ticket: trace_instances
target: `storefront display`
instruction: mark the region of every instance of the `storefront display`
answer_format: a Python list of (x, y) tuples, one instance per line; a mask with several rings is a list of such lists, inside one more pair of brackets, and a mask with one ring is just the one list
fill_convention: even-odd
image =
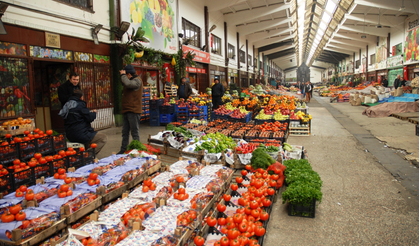
[(240, 75), (241, 85), (242, 88), (246, 88), (249, 87), (248, 74), (248, 73), (244, 71), (240, 71)]
[(394, 82), (398, 75), (403, 76), (403, 68), (399, 68), (397, 69), (393, 69), (389, 70), (388, 75), (389, 87), (393, 87), (394, 86)]

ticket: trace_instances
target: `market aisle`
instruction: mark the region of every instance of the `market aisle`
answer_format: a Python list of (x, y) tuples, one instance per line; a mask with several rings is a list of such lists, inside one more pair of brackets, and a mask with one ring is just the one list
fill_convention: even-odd
[(313, 167), (320, 175), (323, 181), (323, 201), (316, 209), (316, 219), (293, 217), (287, 216), (286, 205), (282, 204), (282, 199), (278, 199), (271, 216), (264, 245), (268, 246), (285, 245), (346, 245), (350, 244), (359, 245), (419, 245), (419, 202), (415, 199), (409, 199), (410, 195), (403, 186), (394, 180), (390, 173), (379, 164), (370, 153), (364, 151), (355, 138), (331, 115), (327, 109), (313, 102), (310, 112), (313, 116), (312, 137), (290, 137), (288, 141), (292, 144), (304, 145), (308, 152), (309, 160)]

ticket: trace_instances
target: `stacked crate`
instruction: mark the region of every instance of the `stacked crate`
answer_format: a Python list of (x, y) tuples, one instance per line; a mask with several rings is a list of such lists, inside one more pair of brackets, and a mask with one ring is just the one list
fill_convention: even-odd
[(159, 105), (162, 104), (163, 101), (161, 100), (151, 100), (149, 105), (150, 125), (151, 126), (160, 126), (160, 118)]
[(150, 119), (150, 89), (149, 87), (145, 87), (143, 88), (142, 103), (142, 109), (141, 122), (142, 122), (146, 121)]
[(176, 111), (177, 121), (183, 123), (187, 123), (189, 119), (189, 112), (188, 107), (180, 107), (176, 106)]

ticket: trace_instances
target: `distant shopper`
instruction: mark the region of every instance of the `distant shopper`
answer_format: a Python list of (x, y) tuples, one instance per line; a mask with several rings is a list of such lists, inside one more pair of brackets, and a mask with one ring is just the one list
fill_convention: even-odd
[(123, 92), (121, 105), (122, 105), (123, 122), (122, 135), (122, 141), (121, 148), (118, 154), (123, 154), (126, 150), (129, 143), (129, 135), (131, 131), (132, 140), (136, 140), (140, 141), (139, 134), (139, 126), (141, 117), (142, 109), (142, 99), (143, 89), (142, 80), (136, 75), (136, 71), (132, 65), (127, 65), (124, 70), (120, 70), (121, 77), (121, 81), (123, 86)]
[(218, 81), (220, 80), (216, 78), (214, 81), (214, 84), (211, 91), (212, 99), (213, 109), (215, 109), (219, 108), (220, 105), (222, 105), (222, 96), (224, 95), (225, 89), (224, 91), (224, 86)]
[(403, 76), (402, 78), (401, 76), (399, 87), (402, 86), (402, 87), (406, 86), (406, 81)]
[(95, 149), (95, 153), (98, 154), (106, 143), (107, 141), (107, 137), (105, 134), (96, 132), (94, 130), (91, 126), (91, 122), (93, 122), (96, 118), (96, 110), (90, 111), (87, 107), (86, 101), (83, 101), (83, 93), (80, 89), (75, 89), (72, 95), (67, 102), (60, 111), (59, 114), (64, 120), (66, 135), (69, 141), (77, 143), (81, 143), (85, 145), (86, 149), (90, 148), (91, 144), (95, 143), (98, 146)]
[(400, 85), (400, 80), (401, 78), (400, 77), (402, 76), (398, 75), (394, 82), (394, 88), (397, 89)]
[(383, 87), (387, 88), (388, 86), (388, 82), (387, 78), (383, 76), (382, 85)]
[(61, 106), (62, 108), (65, 104), (73, 94), (73, 91), (76, 89), (81, 89), (79, 83), (79, 76), (77, 73), (73, 72), (71, 74), (70, 72), (69, 80), (68, 80), (63, 84), (59, 86), (58, 90), (58, 94), (59, 100), (61, 102)]
[(311, 84), (308, 80), (306, 83), (305, 91), (306, 95), (306, 102), (310, 102), (311, 98), (312, 85)]
[(191, 94), (192, 96), (192, 89), (189, 83), (190, 82), (187, 82), (185, 77), (184, 76), (181, 80), (181, 84), (180, 84), (178, 89), (177, 94), (179, 97), (179, 99), (182, 98), (186, 100), (188, 99)]

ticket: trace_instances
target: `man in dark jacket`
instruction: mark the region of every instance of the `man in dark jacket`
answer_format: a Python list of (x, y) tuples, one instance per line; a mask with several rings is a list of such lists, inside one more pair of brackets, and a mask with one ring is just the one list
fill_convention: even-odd
[(136, 75), (136, 71), (132, 65), (127, 65), (124, 70), (120, 70), (121, 77), (121, 81), (123, 86), (122, 105), (123, 122), (122, 135), (122, 141), (121, 148), (118, 154), (123, 154), (126, 150), (129, 143), (129, 133), (131, 132), (132, 139), (140, 141), (139, 134), (139, 126), (141, 118), (142, 108), (142, 99), (143, 89), (142, 80)]
[(184, 76), (181, 80), (181, 84), (179, 86), (177, 94), (180, 100), (180, 98), (182, 98), (186, 100), (187, 100), (192, 93), (192, 89), (189, 83), (190, 82), (186, 82), (186, 78)]
[(387, 78), (383, 76), (383, 79), (382, 86), (387, 88), (388, 86), (388, 82)]
[(76, 89), (60, 111), (59, 114), (64, 120), (65, 124), (66, 136), (68, 140), (72, 142), (81, 143), (85, 145), (87, 149), (92, 147), (90, 145), (94, 143), (98, 145), (95, 149), (95, 153), (98, 154), (106, 143), (107, 141), (107, 136), (104, 134), (93, 131), (95, 130), (91, 127), (91, 123), (96, 119), (96, 111), (90, 111), (87, 107), (86, 101), (83, 101), (83, 95), (82, 90)]
[(394, 88), (397, 89), (400, 85), (400, 75), (398, 75), (394, 82)]
[(79, 83), (79, 75), (77, 74), (78, 73), (72, 72), (69, 77), (69, 80), (68, 80), (63, 84), (59, 86), (58, 91), (58, 96), (61, 103), (61, 107), (62, 105), (62, 108), (72, 95), (74, 90), (77, 89), (81, 90)]
[(212, 87), (211, 93), (212, 97), (213, 110), (219, 108), (220, 105), (222, 105), (222, 96), (223, 96), (225, 91), (223, 85), (218, 82), (220, 81), (216, 78), (214, 81), (215, 84)]

